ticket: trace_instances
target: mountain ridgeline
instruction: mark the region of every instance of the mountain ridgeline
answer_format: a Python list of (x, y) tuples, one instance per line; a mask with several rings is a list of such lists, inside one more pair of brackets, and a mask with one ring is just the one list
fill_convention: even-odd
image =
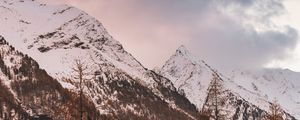
[[(1, 52), (0, 66), (2, 77), (1, 76), (0, 113), (0, 118), (5, 119), (64, 119), (68, 120), (80, 118), (79, 97), (78, 92), (64, 88), (62, 86), (58, 81), (47, 74), (47, 72), (39, 67), (38, 63), (28, 56), (23, 54), (8, 44), (2, 36), (0, 40)], [(149, 71), (149, 74), (155, 77), (159, 85), (158, 89), (166, 99), (174, 101), (174, 105), (178, 106), (178, 108), (172, 106), (161, 97), (156, 95), (148, 88), (142, 85), (132, 78), (124, 73), (105, 72), (106, 80), (100, 77), (86, 82), (85, 83), (91, 93), (96, 93), (102, 97), (96, 102), (105, 104), (102, 109), (107, 110), (102, 112), (98, 110), (91, 100), (90, 96), (84, 96), (83, 104), (84, 118), (93, 120), (98, 119), (182, 119), (194, 119), (199, 118), (196, 108), (183, 96), (179, 94), (175, 91), (163, 86), (160, 80), (167, 80), (153, 72)]]

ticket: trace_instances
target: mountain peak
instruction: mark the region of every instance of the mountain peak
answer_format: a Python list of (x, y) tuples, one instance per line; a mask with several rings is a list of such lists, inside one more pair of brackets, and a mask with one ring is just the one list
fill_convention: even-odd
[(201, 62), (202, 60), (197, 58), (197, 57), (192, 54), (184, 45), (181, 45), (176, 51), (176, 53), (169, 59), (184, 59), (194, 64), (195, 63), (202, 64)]
[(190, 53), (188, 49), (183, 45), (182, 45), (176, 50), (176, 54), (189, 55)]
[(205, 95), (211, 79), (211, 75), (213, 71), (203, 62), (192, 54), (189, 51), (185, 46), (181, 45), (176, 51), (176, 53), (169, 58), (169, 59), (163, 66), (160, 70), (160, 74), (171, 80), (178, 91), (180, 91), (185, 94), (188, 99), (194, 104), (196, 105), (198, 109), (201, 109), (205, 101)]
[[(202, 60), (198, 58), (188, 51), (185, 46), (180, 46), (177, 50), (175, 54), (171, 56), (169, 60), (164, 64), (160, 71), (160, 74), (171, 80), (177, 90), (184, 94), (188, 99), (200, 109), (204, 108), (205, 103), (207, 102), (206, 99), (210, 82), (213, 78), (212, 74), (217, 73), (222, 80), (222, 84), (227, 91), (228, 89), (228, 94), (232, 94), (228, 100), (230, 104), (226, 104), (226, 107), (231, 108), (228, 106), (239, 106), (244, 104), (235, 105), (230, 103), (236, 103), (235, 100), (239, 99), (245, 103), (249, 104), (254, 111), (258, 109), (268, 111), (269, 102), (274, 98), (278, 96), (285, 96), (278, 99), (279, 102), (285, 110), (292, 114), (290, 115), (286, 114), (287, 118), (299, 117), (299, 112), (298, 105), (300, 105), (293, 101), (299, 101), (299, 99), (291, 97), (294, 91), (299, 91), (300, 82), (296, 81), (299, 78), (300, 74), (288, 70), (278, 69), (267, 69), (259, 71), (241, 71), (234, 73), (229, 77), (222, 75), (221, 73), (215, 72), (217, 70), (207, 64)], [(252, 113), (246, 113), (240, 116), (246, 115)], [(291, 106), (296, 106), (298, 107), (289, 107)], [(258, 108), (254, 106), (260, 106)], [(284, 98), (289, 98), (288, 100)], [(268, 91), (272, 90), (272, 92)]]

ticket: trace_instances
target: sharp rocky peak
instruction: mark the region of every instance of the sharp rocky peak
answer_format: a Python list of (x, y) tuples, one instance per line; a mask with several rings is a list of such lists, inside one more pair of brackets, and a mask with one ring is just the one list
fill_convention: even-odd
[[(183, 45), (181, 45), (176, 51), (174, 55), (170, 57), (170, 59), (166, 62), (170, 64), (171, 63), (175, 63), (177, 62), (180, 63), (176, 65), (186, 64), (189, 63), (189, 64), (193, 64), (193, 66), (196, 65), (202, 66), (204, 67), (205, 66), (209, 68), (210, 70), (211, 68), (204, 60), (200, 59), (192, 54), (189, 50), (188, 48)], [(175, 60), (176, 62), (174, 62)]]
[(181, 45), (176, 51), (176, 55), (185, 56), (191, 56), (191, 54), (189, 50), (183, 45)]

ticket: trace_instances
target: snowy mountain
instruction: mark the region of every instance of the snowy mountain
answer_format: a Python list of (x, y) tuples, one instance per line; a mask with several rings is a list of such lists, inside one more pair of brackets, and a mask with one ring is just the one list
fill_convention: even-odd
[(180, 46), (182, 47), (179, 47), (175, 54), (167, 61), (160, 71), (161, 71), (162, 75), (168, 78), (173, 82), (175, 87), (180, 91), (185, 93), (187, 98), (193, 103), (200, 109), (202, 108), (204, 101), (206, 97), (205, 95), (209, 85), (210, 81), (212, 78), (212, 74), (213, 72), (209, 67), (204, 61), (197, 61), (188, 51), (184, 46)]
[[(299, 99), (300, 93), (300, 83), (299, 81), (300, 77), (300, 73), (294, 72), (290, 70), (286, 69), (265, 69), (257, 71), (234, 71), (228, 76), (230, 80), (227, 85), (233, 91), (239, 94), (248, 101), (257, 105), (261, 108), (267, 110), (269, 105), (269, 104), (263, 101), (271, 102), (275, 100), (278, 102), (285, 111), (298, 119), (300, 118), (300, 97)], [(236, 84), (230, 84), (234, 82)]]
[(207, 103), (208, 91), (211, 81), (213, 78), (213, 74), (217, 74), (224, 88), (225, 105), (223, 107), (228, 113), (230, 117), (229, 119), (260, 119), (268, 114), (270, 103), (274, 101), (275, 96), (285, 112), (285, 117), (289, 119), (299, 118), (300, 111), (298, 110), (299, 106), (298, 102), (300, 101), (297, 95), (299, 90), (299, 82), (297, 81), (300, 77), (300, 74), (288, 70), (270, 69), (263, 70), (256, 73), (236, 71), (227, 76), (221, 74), (203, 61), (195, 57), (183, 46), (182, 46), (177, 49), (176, 53), (172, 56), (170, 58), (160, 70), (160, 74), (170, 79), (178, 91), (185, 94), (188, 99), (200, 109), (206, 108), (205, 103)]
[[(169, 79), (159, 75), (152, 71), (146, 69), (129, 53), (125, 51), (121, 44), (111, 36), (108, 33), (100, 22), (86, 13), (76, 8), (65, 5), (49, 5), (37, 2), (33, 0), (2, 0), (0, 3), (0, 35), (14, 48), (12, 51), (16, 50), (30, 58), (37, 65), (39, 69), (44, 69), (45, 74), (56, 84), (59, 83), (60, 89), (66, 90), (73, 94), (74, 98), (78, 98), (79, 80), (74, 77), (77, 73), (72, 70), (75, 60), (81, 59), (88, 67), (88, 75), (89, 79), (85, 79), (83, 88), (86, 104), (90, 106), (84, 108), (87, 114), (85, 115), (87, 119), (172, 119), (199, 119), (198, 111), (194, 105), (187, 99), (183, 95), (179, 94)], [(53, 112), (57, 110), (44, 105), (35, 106), (37, 100), (49, 100), (41, 93), (37, 94), (35, 98), (32, 98), (33, 102), (29, 104), (27, 100), (21, 99), (17, 89), (11, 90), (11, 94), (15, 95), (14, 101), (25, 101), (24, 114), (30, 117), (37, 115), (45, 115), (54, 119), (59, 119)], [(73, 102), (74, 107), (69, 111), (74, 115), (69, 118), (78, 118), (78, 112), (74, 112), (78, 106)], [(1, 79), (1, 82), (6, 83), (11, 80), (17, 80), (16, 74), (12, 74), (12, 79)], [(18, 63), (8, 63), (4, 64), (12, 69), (10, 66), (18, 66)], [(14, 87), (9, 84), (4, 84), (7, 91)], [(40, 77), (33, 80), (39, 82), (46, 78)], [(0, 113), (6, 114), (10, 114), (11, 110), (6, 110)], [(56, 99), (63, 99), (63, 95), (57, 94)], [(25, 83), (30, 86), (33, 84), (39, 86), (35, 81), (31, 83)], [(14, 118), (10, 116), (0, 116), (2, 118)], [(23, 103), (14, 103), (22, 107)], [(34, 91), (39, 89), (28, 87)], [(36, 73), (28, 73), (29, 76)], [(3, 76), (8, 78), (9, 74)], [(48, 88), (53, 92), (52, 87)], [(34, 108), (39, 110), (34, 112)], [(51, 104), (57, 106), (61, 105)]]
[[(54, 6), (43, 4), (29, 0), (5, 0), (0, 2), (1, 8), (1, 20), (0, 24), (2, 28), (0, 31), (5, 38), (9, 40), (8, 42), (14, 46), (19, 50), (30, 55), (38, 61), (49, 73), (57, 78), (68, 75), (70, 75), (73, 60), (77, 58), (87, 58), (85, 62), (92, 64), (96, 63), (90, 59), (99, 59), (99, 53), (105, 59), (107, 59), (121, 69), (126, 70), (130, 70), (131, 74), (134, 75), (142, 73), (146, 71), (144, 67), (129, 54), (125, 51), (120, 43), (112, 38), (107, 32), (103, 26), (99, 21), (80, 10), (66, 5)], [(49, 65), (49, 57), (51, 61)]]

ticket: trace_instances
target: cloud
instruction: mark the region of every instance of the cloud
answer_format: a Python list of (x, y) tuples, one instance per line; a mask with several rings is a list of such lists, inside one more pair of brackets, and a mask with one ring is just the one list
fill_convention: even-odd
[(149, 0), (59, 0), (51, 0), (52, 2), (59, 1), (59, 3), (66, 3), (80, 8), (99, 19), (113, 36), (123, 44), (126, 50), (130, 52), (147, 67), (161, 66), (169, 57), (181, 44), (185, 44), (195, 54), (209, 63), (218, 68), (230, 69), (237, 68), (257, 68), (262, 66), (272, 60), (286, 58), (288, 51), (293, 50), (297, 42), (298, 35), (296, 30), (290, 26), (278, 26), (273, 21), (275, 17), (285, 14), (285, 9), (282, 0), (228, 0), (224, 1), (220, 0)]
[(219, 11), (213, 13), (213, 17), (210, 16), (203, 18), (208, 20), (201, 21), (199, 27), (194, 27), (195, 32), (191, 34), (192, 38), (188, 43), (189, 47), (192, 48), (194, 53), (197, 54), (217, 68), (227, 70), (244, 68), (249, 69), (261, 68), (262, 67), (271, 61), (277, 59), (284, 59), (288, 57), (288, 53), (296, 47), (298, 39), (298, 31), (290, 26), (278, 26), (273, 22), (273, 18), (285, 13), (282, 1), (277, 0), (255, 1), (249, 2), (245, 0), (234, 0), (235, 2), (217, 4)]
[(247, 69), (260, 68), (272, 60), (277, 59), (283, 59), (288, 56), (288, 52), (296, 47), (298, 32), (293, 28), (287, 26), (281, 31), (274, 30), (260, 31), (262, 32), (257, 31), (252, 27), (244, 27), (237, 23), (232, 20), (221, 20), (222, 18), (218, 18), (221, 24), (215, 25), (204, 24), (201, 28), (208, 28), (204, 30), (200, 29), (196, 32), (192, 34), (194, 36), (191, 38), (200, 38), (198, 39), (191, 39), (188, 43), (189, 48), (192, 48), (194, 54), (196, 54), (210, 63), (215, 67), (223, 69), (245, 68)]

